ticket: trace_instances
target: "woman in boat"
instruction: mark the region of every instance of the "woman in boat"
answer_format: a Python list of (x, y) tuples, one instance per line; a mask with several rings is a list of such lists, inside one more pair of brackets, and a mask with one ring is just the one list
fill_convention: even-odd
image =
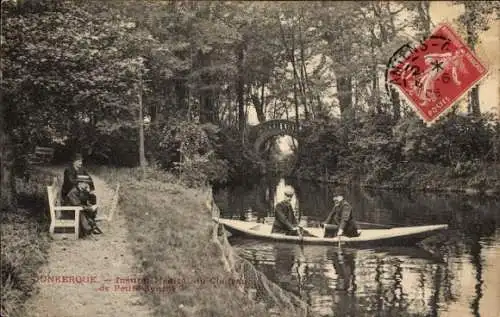
[(332, 210), (323, 224), (325, 227), (325, 238), (330, 231), (336, 231), (336, 235), (340, 236), (344, 235), (348, 237), (355, 237), (359, 236), (357, 225), (353, 217), (352, 207), (348, 202), (344, 200), (343, 196), (339, 195), (333, 198), (334, 202), (334, 206)]
[(275, 218), (272, 229), (272, 233), (283, 233), (287, 235), (298, 235), (298, 228), (297, 226), (298, 222), (296, 218), (291, 204), (291, 200), (293, 196), (293, 191), (289, 189), (286, 189), (284, 195), (285, 193), (285, 199), (277, 204), (275, 208)]

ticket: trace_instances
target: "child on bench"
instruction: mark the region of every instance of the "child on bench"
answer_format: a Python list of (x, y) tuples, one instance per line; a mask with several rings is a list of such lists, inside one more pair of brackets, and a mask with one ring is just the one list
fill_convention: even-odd
[(95, 221), (97, 213), (97, 199), (95, 195), (90, 190), (89, 179), (91, 178), (86, 175), (77, 175), (77, 185), (71, 189), (65, 198), (65, 204), (71, 206), (81, 206), (84, 208), (80, 214), (80, 223), (82, 230), (83, 236), (90, 233), (97, 234), (101, 234), (102, 232), (97, 226)]

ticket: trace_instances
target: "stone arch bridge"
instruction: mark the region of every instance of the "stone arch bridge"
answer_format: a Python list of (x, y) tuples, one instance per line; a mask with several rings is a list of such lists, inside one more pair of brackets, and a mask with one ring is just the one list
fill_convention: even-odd
[(288, 135), (294, 137), (295, 139), (299, 139), (299, 135), (302, 129), (301, 125), (289, 120), (279, 119), (274, 120), (269, 120), (252, 127), (249, 134), (249, 141), (253, 144), (253, 148), (256, 153), (261, 153), (262, 147), (266, 141), (275, 136), (281, 136)]

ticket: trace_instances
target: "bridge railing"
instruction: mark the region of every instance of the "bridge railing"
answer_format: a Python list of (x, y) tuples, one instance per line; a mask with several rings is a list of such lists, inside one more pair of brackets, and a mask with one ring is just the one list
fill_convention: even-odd
[(288, 131), (295, 132), (301, 128), (296, 126), (298, 125), (297, 124), (293, 122), (286, 120), (271, 120), (260, 124), (258, 127), (259, 130), (265, 130), (278, 129), (284, 131)]

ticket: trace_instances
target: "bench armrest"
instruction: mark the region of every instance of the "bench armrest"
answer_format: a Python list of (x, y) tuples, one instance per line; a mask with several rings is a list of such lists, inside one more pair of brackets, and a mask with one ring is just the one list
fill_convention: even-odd
[(80, 206), (57, 206), (53, 208), (55, 209), (53, 210), (60, 211), (73, 211), (71, 210), (78, 211), (76, 210), (81, 211), (83, 208)]

